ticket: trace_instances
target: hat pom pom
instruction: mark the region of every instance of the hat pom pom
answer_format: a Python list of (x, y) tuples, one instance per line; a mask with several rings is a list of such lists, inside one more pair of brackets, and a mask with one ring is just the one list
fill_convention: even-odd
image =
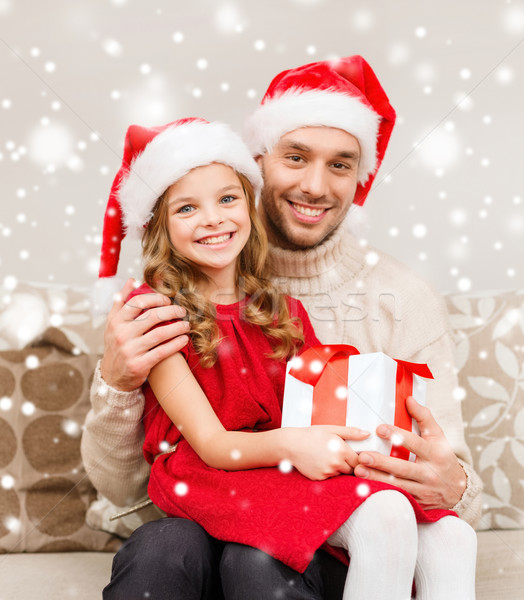
[(345, 220), (345, 227), (348, 232), (358, 239), (362, 239), (366, 237), (369, 231), (369, 218), (368, 211), (361, 205), (352, 204)]
[(110, 311), (115, 300), (118, 294), (124, 285), (124, 281), (117, 277), (104, 277), (98, 279), (93, 288), (92, 293), (92, 310), (93, 316), (107, 315)]

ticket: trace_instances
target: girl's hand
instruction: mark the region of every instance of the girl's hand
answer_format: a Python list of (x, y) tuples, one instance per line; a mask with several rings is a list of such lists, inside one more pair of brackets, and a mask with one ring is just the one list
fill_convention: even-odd
[(298, 428), (288, 427), (280, 430), (285, 437), (285, 445), (288, 455), (288, 459), (297, 470), (305, 476), (313, 480), (322, 480), (340, 474), (352, 474), (354, 468), (358, 463), (358, 455), (344, 440), (362, 440), (369, 436), (369, 432), (363, 431), (355, 427), (333, 426), (322, 426)]

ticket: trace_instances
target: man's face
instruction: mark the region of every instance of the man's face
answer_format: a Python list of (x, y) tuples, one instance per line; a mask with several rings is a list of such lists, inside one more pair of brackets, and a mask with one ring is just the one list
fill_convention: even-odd
[(258, 159), (263, 172), (264, 184), (259, 211), (266, 228), (270, 242), (283, 248), (302, 249), (314, 247), (332, 234), (341, 223), (349, 209), (354, 197), (358, 181), (357, 174), (361, 148), (356, 138), (343, 130), (327, 127), (303, 127), (285, 134), (271, 151)]

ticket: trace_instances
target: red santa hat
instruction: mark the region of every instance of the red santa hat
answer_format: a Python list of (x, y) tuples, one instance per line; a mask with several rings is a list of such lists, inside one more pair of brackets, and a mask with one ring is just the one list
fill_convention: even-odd
[(126, 236), (141, 239), (145, 227), (149, 221), (158, 198), (173, 184), (194, 168), (214, 163), (226, 164), (247, 177), (253, 186), (256, 196), (261, 191), (262, 180), (259, 168), (242, 139), (225, 124), (217, 122), (211, 123), (199, 118), (186, 118), (158, 127), (129, 126), (126, 134), (122, 164), (113, 182), (105, 212), (98, 283), (95, 295), (95, 312), (102, 312), (110, 306), (111, 298), (121, 285), (114, 280), (117, 273), (122, 240)]
[(298, 128), (313, 126), (323, 126), (341, 129), (353, 135), (359, 141), (361, 152), (358, 174), (358, 184), (354, 204), (362, 205), (370, 189), (377, 171), (382, 161), (395, 121), (395, 112), (373, 70), (361, 56), (351, 56), (337, 60), (317, 62), (282, 72), (273, 79), (260, 105), (248, 119), (245, 126), (244, 137), (254, 156), (269, 152), (283, 135)]

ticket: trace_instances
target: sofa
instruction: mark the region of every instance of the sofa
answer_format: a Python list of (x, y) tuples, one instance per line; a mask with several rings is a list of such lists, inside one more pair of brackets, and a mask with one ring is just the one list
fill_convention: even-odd
[[(104, 499), (98, 499), (81, 462), (80, 441), (84, 419), (89, 407), (89, 390), (95, 363), (102, 352), (104, 319), (91, 317), (89, 292), (55, 284), (39, 285), (22, 282), (8, 276), (1, 287), (0, 306), (0, 599), (32, 600), (52, 598), (86, 600), (101, 598), (101, 590), (109, 579), (113, 555), (133, 526), (132, 520), (110, 523), (99, 515), (113, 510)], [(458, 387), (455, 400), (462, 404), (466, 439), (484, 484), (482, 517), (477, 525), (478, 539), (477, 596), (479, 600), (524, 600), (524, 290), (445, 295), (457, 347)]]

